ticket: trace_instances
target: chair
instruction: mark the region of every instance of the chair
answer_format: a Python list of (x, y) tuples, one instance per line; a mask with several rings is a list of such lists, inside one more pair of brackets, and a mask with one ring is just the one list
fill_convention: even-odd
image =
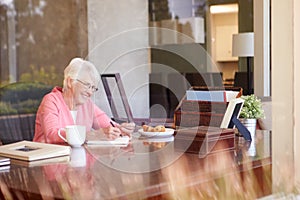
[(0, 139), (3, 145), (4, 144), (8, 144), (23, 140), (27, 140), (32, 141), (34, 135), (34, 131), (36, 114), (17, 114), (15, 115), (5, 115), (0, 117)]
[(207, 80), (207, 77), (203, 74), (205, 73), (186, 73), (186, 79), (187, 79), (191, 86), (204, 86), (206, 87), (211, 85), (211, 84), (210, 80)]
[(160, 125), (164, 125), (167, 127), (172, 127), (173, 125), (173, 117), (172, 119), (164, 118), (134, 118), (127, 98), (121, 78), (120, 74), (118, 73), (114, 73), (116, 74), (103, 74), (102, 73), (101, 78), (107, 98), (112, 112), (113, 118), (113, 120), (120, 123), (123, 122), (133, 122), (137, 125), (140, 126), (144, 124), (153, 125), (151, 126)]
[(170, 112), (169, 108), (167, 92), (167, 89), (164, 84), (164, 74), (160, 73), (150, 73), (149, 76), (149, 82), (150, 102), (150, 116), (151, 118), (155, 118), (160, 117), (166, 115), (166, 117), (169, 117), (169, 112)]
[[(243, 88), (243, 93), (244, 95), (248, 95), (253, 93), (253, 91), (248, 91), (248, 85), (247, 78), (248, 80), (247, 75), (248, 77), (247, 72), (236, 72), (234, 78), (234, 87), (238, 87)], [(251, 73), (252, 78), (253, 77), (253, 73)], [(253, 83), (252, 81), (252, 87), (250, 88), (253, 88)]]
[(210, 87), (222, 87), (223, 85), (222, 73), (216, 72), (205, 72), (201, 73), (186, 73), (186, 78), (189, 82), (191, 86)]
[(169, 117), (173, 117), (174, 115), (175, 110), (179, 103), (181, 99), (185, 96), (186, 92), (187, 89), (190, 88), (189, 82), (188, 82), (183, 74), (179, 73), (171, 73), (169, 74), (168, 75), (168, 88), (167, 92), (168, 96), (169, 110), (170, 110)]
[(221, 72), (212, 72), (211, 74), (213, 82), (213, 86), (216, 87), (221, 87), (225, 86), (223, 84), (223, 73)]

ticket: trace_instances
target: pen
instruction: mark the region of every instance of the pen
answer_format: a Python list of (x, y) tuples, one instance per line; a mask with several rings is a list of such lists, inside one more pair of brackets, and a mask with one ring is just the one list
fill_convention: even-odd
[[(111, 127), (115, 127), (114, 123), (111, 121), (110, 120), (110, 124), (113, 126)], [(118, 135), (121, 137), (122, 137), (122, 134)]]
[(114, 127), (115, 127), (114, 123), (111, 121), (110, 120), (110, 124)]

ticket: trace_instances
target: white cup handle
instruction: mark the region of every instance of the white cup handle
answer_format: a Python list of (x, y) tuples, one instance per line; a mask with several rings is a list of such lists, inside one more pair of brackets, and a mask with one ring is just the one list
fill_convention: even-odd
[(66, 129), (64, 128), (60, 128), (58, 131), (58, 136), (66, 142), (67, 142), (66, 138), (64, 138), (61, 134), (61, 130), (65, 130), (66, 132)]

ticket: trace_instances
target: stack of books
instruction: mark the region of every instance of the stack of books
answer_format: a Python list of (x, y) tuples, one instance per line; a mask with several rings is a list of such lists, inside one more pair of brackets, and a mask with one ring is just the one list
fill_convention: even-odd
[(9, 169), (10, 169), (10, 158), (0, 156), (0, 173), (1, 171), (5, 171)]
[(71, 151), (71, 147), (62, 145), (44, 143), (28, 141), (22, 141), (14, 143), (0, 146), (0, 155), (4, 161), (1, 161), (0, 166), (5, 164), (9, 165), (10, 163), (23, 165), (30, 166), (38, 164), (58, 162), (65, 161), (69, 161)]
[(187, 100), (203, 101), (218, 102), (228, 102), (233, 99), (237, 97), (239, 95), (239, 91), (235, 91), (217, 90), (210, 91), (198, 90), (187, 90), (186, 93)]

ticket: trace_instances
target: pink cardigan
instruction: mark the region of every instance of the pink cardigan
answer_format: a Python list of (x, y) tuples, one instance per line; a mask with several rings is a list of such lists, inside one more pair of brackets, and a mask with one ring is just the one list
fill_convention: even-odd
[[(50, 94), (45, 95), (40, 105), (36, 116), (35, 133), (33, 141), (49, 143), (65, 143), (58, 135), (58, 130), (68, 125), (73, 125), (74, 122), (68, 107), (65, 102), (62, 95), (62, 88), (58, 87), (55, 87)], [(86, 126), (87, 132), (93, 129), (105, 128), (110, 126), (110, 118), (101, 110), (89, 99), (87, 102), (78, 108), (76, 124)]]

